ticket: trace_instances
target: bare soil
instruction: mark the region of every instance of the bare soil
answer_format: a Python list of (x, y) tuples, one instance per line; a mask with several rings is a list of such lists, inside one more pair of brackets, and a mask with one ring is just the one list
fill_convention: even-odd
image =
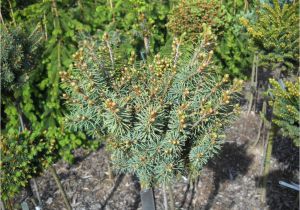
[[(262, 177), (263, 156), (264, 152), (261, 140), (257, 145), (253, 145), (257, 136), (259, 124), (259, 117), (253, 113), (248, 116), (244, 113), (227, 132), (227, 137), (220, 154), (212, 160), (204, 169), (196, 182), (192, 183), (183, 178), (173, 185), (176, 209), (187, 210), (222, 210), (226, 209), (239, 210), (253, 210), (257, 209), (283, 210), (298, 209), (299, 201), (297, 192), (279, 185), (279, 180), (299, 183), (299, 151), (290, 140), (277, 136), (274, 142), (270, 172), (265, 197), (261, 197), (262, 189), (259, 184)], [(75, 164), (69, 165), (61, 161), (55, 165), (56, 169), (74, 210), (136, 210), (141, 209), (140, 194), (140, 186), (136, 177), (126, 174), (117, 174), (113, 180), (109, 180), (107, 173), (108, 167), (108, 156), (103, 147), (98, 150), (87, 155), (85, 150), (77, 150)], [(41, 176), (36, 179), (43, 204), (43, 210), (65, 210), (63, 200), (54, 181), (49, 172), (45, 171)], [(155, 195), (157, 210), (163, 210), (163, 195), (162, 188), (155, 188)], [(31, 205), (30, 197), (24, 198), (24, 193), (19, 197)]]

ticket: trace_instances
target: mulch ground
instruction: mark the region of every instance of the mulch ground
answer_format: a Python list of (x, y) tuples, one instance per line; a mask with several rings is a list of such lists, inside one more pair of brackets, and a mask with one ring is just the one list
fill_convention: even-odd
[[(260, 141), (255, 147), (253, 143), (257, 136), (259, 124), (259, 117), (254, 114), (243, 114), (227, 132), (227, 138), (219, 155), (209, 162), (196, 182), (190, 183), (183, 178), (173, 185), (176, 208), (183, 210), (206, 210), (210, 209), (219, 210), (229, 209), (238, 210), (251, 210), (260, 209), (283, 210), (298, 209), (297, 199), (298, 193), (290, 189), (278, 185), (279, 180), (299, 183), (299, 151), (290, 140), (277, 136), (274, 141), (271, 167), (266, 191), (265, 202), (261, 202), (261, 189), (259, 183), (262, 177), (263, 146)], [(109, 180), (107, 175), (108, 161), (104, 147), (87, 155), (85, 150), (76, 151), (76, 164), (69, 165), (61, 161), (55, 165), (56, 169), (74, 210), (132, 210), (141, 209), (140, 194), (140, 186), (135, 176), (120, 174), (115, 176), (113, 181)], [(63, 201), (54, 180), (46, 170), (41, 176), (36, 179), (43, 204), (43, 210), (61, 210), (65, 209)], [(163, 210), (163, 195), (162, 188), (155, 188), (155, 195), (157, 210)], [(30, 197), (25, 200), (31, 205)], [(22, 193), (19, 200), (25, 199)]]

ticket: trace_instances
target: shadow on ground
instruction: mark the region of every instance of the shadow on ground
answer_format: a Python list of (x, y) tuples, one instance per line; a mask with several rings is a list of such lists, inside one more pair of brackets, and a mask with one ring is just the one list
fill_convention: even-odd
[[(298, 171), (299, 173), (299, 148), (295, 146), (291, 140), (284, 138), (280, 136), (274, 137), (272, 156), (274, 158), (278, 161), (279, 169), (269, 171), (271, 172), (267, 176), (268, 179), (266, 189), (266, 194), (265, 201), (269, 208), (273, 210), (299, 209), (299, 195), (297, 191), (279, 185), (279, 181), (284, 181), (288, 183), (292, 182), (296, 183), (299, 182)], [(260, 187), (261, 181), (264, 177), (260, 176), (256, 178), (257, 187)]]
[(253, 157), (247, 154), (247, 144), (238, 145), (237, 143), (225, 143), (222, 148), (220, 154), (211, 161), (207, 166), (214, 171), (214, 190), (210, 194), (207, 201), (207, 204), (204, 209), (209, 210), (210, 209), (216, 195), (218, 194), (221, 183), (227, 181), (234, 181), (237, 176), (246, 174), (252, 161)]
[[(212, 171), (213, 177), (212, 187), (208, 191), (209, 195), (205, 205), (197, 208), (206, 210), (211, 209), (214, 203), (215, 197), (219, 194), (220, 186), (225, 182), (232, 181), (233, 183), (238, 176), (246, 174), (248, 171), (253, 159), (253, 156), (247, 153), (247, 143), (241, 144), (226, 142), (223, 146), (219, 154), (209, 162), (207, 166), (210, 171)], [(197, 196), (196, 189), (201, 178), (202, 179), (207, 180), (206, 177), (202, 177), (200, 176), (196, 182), (192, 183), (188, 183), (179, 207), (185, 209), (195, 209), (193, 202)]]

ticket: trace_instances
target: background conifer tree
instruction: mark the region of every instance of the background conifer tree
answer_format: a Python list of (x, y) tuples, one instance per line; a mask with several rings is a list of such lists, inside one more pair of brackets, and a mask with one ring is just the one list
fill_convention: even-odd
[(269, 83), (273, 86), (269, 90), (273, 97), (273, 102), (271, 103), (273, 108), (273, 123), (280, 128), (282, 134), (290, 138), (294, 141), (295, 145), (300, 146), (299, 129), (300, 121), (299, 117), (300, 113), (299, 107), (300, 101), (300, 95), (299, 91), (300, 83), (300, 77), (298, 80), (294, 82), (290, 81), (286, 81), (282, 83), (277, 82), (275, 79), (271, 79)]
[(253, 41), (255, 49), (258, 53), (259, 62), (259, 66), (264, 67), (265, 69), (273, 71), (273, 74), (278, 78), (281, 73), (291, 75), (297, 71), (299, 64), (299, 29), (298, 25), (299, 17), (299, 2), (287, 3), (282, 4), (277, 0), (273, 0), (272, 4), (268, 3), (261, 3), (256, 12), (256, 19), (249, 20), (245, 18), (241, 18), (241, 23), (245, 26)]
[(27, 31), (25, 32), (19, 27), (11, 27), (7, 28), (5, 25), (1, 25), (1, 84), (2, 94), (7, 97), (17, 89), (19, 89), (25, 82), (29, 80), (31, 71), (34, 69), (37, 64), (39, 50), (38, 52), (37, 49), (41, 44), (40, 27), (36, 27), (36, 28), (29, 36)]
[[(43, 147), (43, 143), (34, 142), (34, 137), (30, 138), (30, 133), (26, 124), (33, 116), (31, 112), (32, 102), (28, 96), (29, 92), (28, 87), (28, 83), (32, 80), (39, 56), (41, 41), (41, 31), (39, 25), (28, 37), (28, 31), (18, 27), (8, 27), (5, 25), (1, 25), (1, 106), (2, 104), (1, 115), (1, 177), (2, 189), (1, 198), (6, 199), (12, 196), (16, 193), (23, 187), (27, 185), (29, 180), (36, 171), (38, 166), (34, 164), (36, 158)], [(27, 111), (25, 115), (23, 111), (23, 107)], [(26, 116), (30, 118), (25, 120)], [(24, 103), (28, 102), (25, 107)], [(37, 148), (32, 147), (37, 145)]]
[(213, 33), (219, 36), (223, 33), (223, 30), (226, 23), (226, 19), (225, 17), (226, 13), (225, 9), (220, 1), (212, 0), (213, 1), (201, 0), (193, 0), (189, 1), (185, 0), (180, 0), (174, 7), (170, 12), (168, 21), (167, 26), (168, 30), (175, 36), (179, 37), (183, 34), (185, 34), (185, 40), (191, 42), (198, 42), (199, 34), (203, 32), (204, 28), (203, 23), (210, 27)]
[(216, 47), (214, 55), (214, 60), (219, 67), (215, 70), (221, 74), (228, 74), (233, 77), (245, 78), (250, 67), (250, 60), (252, 52), (250, 46), (248, 35), (240, 23), (239, 17), (246, 15), (251, 16), (251, 12), (248, 12), (250, 2), (246, 1), (215, 1), (197, 0), (187, 1), (183, 0), (178, 2), (170, 12), (167, 27), (170, 33), (178, 37), (184, 34), (184, 39), (189, 42), (196, 42), (205, 25), (210, 26), (217, 37)]

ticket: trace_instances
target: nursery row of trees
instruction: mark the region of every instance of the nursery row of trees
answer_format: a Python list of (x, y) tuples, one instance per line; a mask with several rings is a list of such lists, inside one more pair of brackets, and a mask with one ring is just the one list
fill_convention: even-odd
[[(249, 113), (253, 108), (262, 113), (261, 127), (272, 132), (275, 126), (279, 127), (283, 134), (294, 140), (295, 144), (299, 145), (299, 79), (297, 73), (299, 65), (299, 54), (298, 1), (258, 1), (238, 0), (233, 1), (201, 0), (138, 0), (92, 0), (33, 0), (27, 1), (5, 0), (1, 6), (1, 176), (1, 199), (8, 208), (14, 208), (13, 199), (24, 187), (30, 190), (30, 184), (36, 176), (49, 167), (60, 186), (53, 164), (62, 159), (72, 162), (74, 149), (82, 147), (89, 150), (97, 149), (102, 143), (110, 153), (110, 158), (114, 171), (137, 174), (143, 189), (159, 186), (170, 186), (178, 178), (185, 176), (192, 180), (199, 174), (202, 168), (220, 149), (225, 128), (239, 113), (239, 93), (244, 85), (242, 79), (251, 81), (248, 100)], [(262, 111), (255, 108), (258, 98), (262, 98), (265, 93)], [(65, 195), (65, 204), (71, 208)]]

